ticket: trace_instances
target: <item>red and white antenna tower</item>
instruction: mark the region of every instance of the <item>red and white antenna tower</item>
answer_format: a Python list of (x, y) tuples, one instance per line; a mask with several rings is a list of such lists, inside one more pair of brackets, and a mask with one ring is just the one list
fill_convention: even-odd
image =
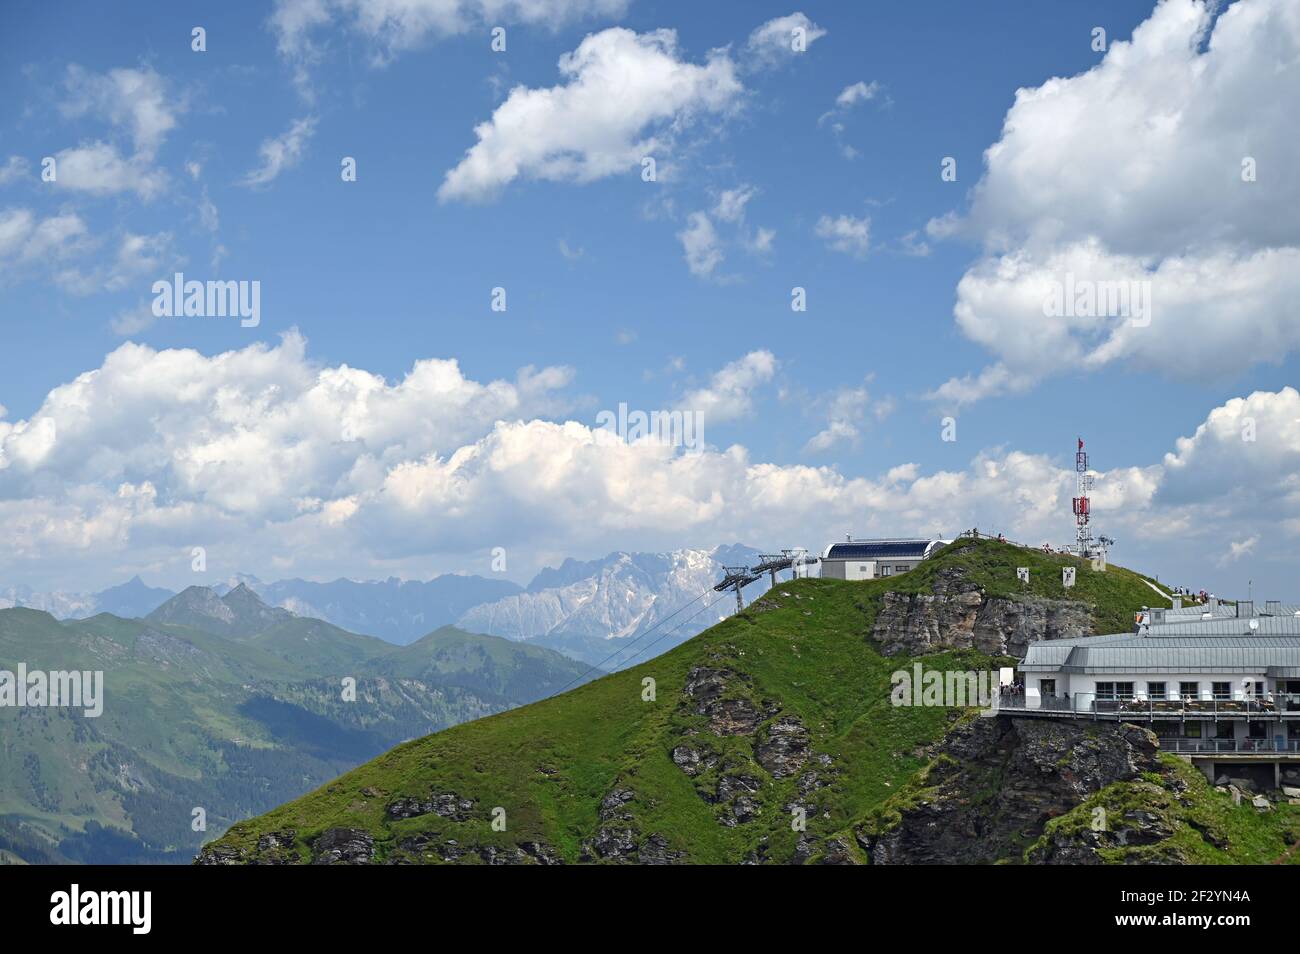
[(1093, 476), (1089, 471), (1087, 454), (1084, 449), (1084, 440), (1079, 437), (1076, 455), (1076, 495), (1073, 499), (1073, 511), (1076, 522), (1076, 551), (1078, 556), (1086, 558), (1092, 556), (1095, 550), (1090, 527), (1090, 496), (1093, 486)]

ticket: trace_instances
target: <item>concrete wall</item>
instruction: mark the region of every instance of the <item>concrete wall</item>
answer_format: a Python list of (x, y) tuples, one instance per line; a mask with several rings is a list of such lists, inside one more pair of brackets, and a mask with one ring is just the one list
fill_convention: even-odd
[[(823, 558), (821, 562), (821, 576), (825, 578), (856, 580), (875, 579), (890, 576), (896, 576), (915, 568), (919, 564), (920, 560), (894, 559), (884, 559), (870, 560), (860, 559), (850, 560), (828, 559)], [(890, 569), (888, 573), (883, 572), (886, 568)]]

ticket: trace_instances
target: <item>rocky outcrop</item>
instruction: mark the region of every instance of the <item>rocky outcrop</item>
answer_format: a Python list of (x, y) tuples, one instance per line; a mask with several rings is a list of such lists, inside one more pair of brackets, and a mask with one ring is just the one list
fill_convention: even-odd
[(497, 866), (526, 864), (561, 865), (565, 862), (553, 847), (536, 841), (523, 842), (513, 846), (481, 845), (464, 845), (458, 839), (441, 837), (430, 833), (423, 833), (403, 840), (396, 845), (400, 852), (388, 859), (388, 864), (411, 864), (429, 860), (436, 857), (447, 863), (462, 863), (476, 855), (484, 864)]
[(676, 864), (685, 861), (685, 852), (672, 850), (666, 837), (659, 833), (652, 833), (642, 839), (634, 827), (602, 826), (594, 838), (583, 842), (580, 861), (589, 862), (597, 860), (615, 862), (657, 865)]
[(950, 734), (917, 787), (903, 794), (854, 834), (874, 864), (973, 864), (1019, 859), (1025, 847), (1041, 834), (1048, 821), (1069, 811), (1090, 795), (1115, 782), (1134, 780), (1144, 772), (1160, 771), (1155, 735), (1135, 725), (1024, 719), (1001, 717), (976, 720)]
[(708, 730), (718, 736), (750, 735), (755, 730), (764, 717), (753, 701), (744, 695), (730, 694), (723, 698), (730, 688), (743, 687), (744, 679), (730, 670), (718, 668), (697, 667), (688, 674), (684, 692), (694, 702), (694, 712), (708, 717)]
[(717, 763), (718, 757), (696, 745), (684, 743), (674, 747), (671, 752), (671, 758), (687, 776), (694, 777), (702, 771), (714, 767)]
[(313, 845), (313, 864), (369, 864), (373, 861), (374, 851), (374, 840), (370, 833), (362, 829), (346, 828), (332, 828), (320, 833)]
[[(749, 825), (772, 813), (819, 815), (824, 809), (817, 793), (834, 784), (837, 774), (831, 755), (813, 752), (810, 729), (797, 717), (769, 699), (758, 699), (749, 678), (724, 667), (698, 666), (688, 671), (679, 712), (706, 716), (707, 725), (685, 729), (685, 738), (671, 749), (670, 758), (694, 783), (699, 798), (715, 807), (717, 824), (728, 828)], [(605, 851), (619, 858), (631, 854), (635, 833), (615, 827), (590, 846), (594, 855)], [(833, 846), (808, 836), (790, 860), (798, 864), (818, 854), (835, 859), (854, 857), (850, 845)], [(720, 748), (717, 741), (726, 736), (748, 736), (752, 757), (743, 750)], [(775, 783), (793, 783), (794, 798), (777, 800)], [(602, 809), (622, 803), (617, 788), (604, 801)], [(766, 847), (748, 861), (766, 861)], [(638, 849), (643, 862), (647, 849), (642, 843)]]
[(233, 846), (217, 844), (205, 846), (195, 858), (195, 865), (230, 865), (243, 864), (278, 865), (298, 863), (299, 859), (295, 845), (296, 833), (291, 828), (264, 834), (258, 839), (254, 854)]
[(809, 755), (809, 735), (807, 730), (797, 718), (787, 715), (776, 720), (767, 730), (767, 738), (755, 746), (755, 760), (775, 778), (779, 779), (793, 776), (802, 768)]
[(386, 813), (390, 819), (404, 819), (432, 814), (458, 821), (468, 821), (474, 804), (473, 800), (460, 797), (454, 793), (439, 793), (425, 799), (413, 797), (402, 797), (395, 800), (387, 806)]
[(636, 792), (626, 785), (617, 785), (602, 798), (599, 812), (600, 826), (593, 837), (582, 842), (580, 861), (603, 861), (644, 864), (675, 864), (685, 860), (685, 852), (672, 850), (666, 837), (656, 831), (643, 838), (638, 828), (635, 813), (628, 807), (637, 800)]
[(918, 655), (945, 650), (973, 648), (992, 655), (1023, 656), (1029, 641), (1066, 638), (1093, 634), (1090, 606), (1084, 602), (1031, 597), (1012, 599), (986, 596), (980, 586), (967, 578), (964, 566), (947, 566), (935, 575), (932, 593), (885, 592), (870, 635), (884, 655)]

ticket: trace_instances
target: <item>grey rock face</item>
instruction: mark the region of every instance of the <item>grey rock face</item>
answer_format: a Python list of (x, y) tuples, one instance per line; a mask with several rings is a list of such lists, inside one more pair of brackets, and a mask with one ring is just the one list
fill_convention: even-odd
[[(1139, 809), (1132, 809), (1118, 816), (1108, 815), (1104, 829), (1073, 831), (1065, 835), (1059, 834), (1036, 845), (1031, 852), (1030, 861), (1035, 864), (1064, 865), (1095, 865), (1104, 863), (1100, 850), (1107, 848), (1144, 846), (1160, 843), (1174, 834), (1174, 829), (1165, 819), (1151, 812)], [(1183, 856), (1175, 846), (1163, 854), (1149, 856), (1148, 863), (1173, 863)], [(1226, 843), (1219, 834), (1209, 829), (1203, 829), (1199, 832), (1205, 840), (1219, 847), (1226, 847)], [(1138, 787), (1147, 786), (1157, 797), (1164, 793), (1159, 787), (1146, 782), (1137, 782)], [(1135, 859), (1142, 856), (1129, 856), (1127, 863), (1143, 863)]]
[(709, 768), (716, 764), (717, 758), (711, 754), (705, 755), (698, 749), (686, 744), (680, 744), (671, 751), (671, 758), (686, 775), (693, 777), (698, 774), (701, 770)]
[(631, 820), (631, 814), (623, 810), (624, 806), (635, 799), (635, 794), (632, 790), (625, 788), (614, 788), (602, 801), (599, 817), (602, 821), (619, 820)]
[(1039, 836), (1048, 820), (1072, 809), (1088, 796), (1113, 782), (1134, 780), (1143, 772), (1159, 770), (1155, 735), (1135, 725), (1002, 718), (979, 719), (955, 731), (943, 745), (928, 779), (929, 794), (904, 808), (896, 824), (882, 832), (857, 831), (858, 840), (875, 864), (970, 864), (989, 863), (1015, 855), (1027, 839)]
[(461, 798), (454, 793), (438, 793), (426, 799), (411, 797), (399, 798), (387, 806), (386, 812), (390, 819), (403, 819), (429, 814), (435, 814), (458, 821), (464, 821), (469, 819), (474, 803), (471, 799)]
[(739, 681), (741, 677), (729, 670), (704, 667), (696, 667), (688, 673), (684, 691), (694, 703), (694, 711), (709, 718), (709, 731), (718, 736), (749, 735), (756, 729), (763, 717), (759, 710), (749, 699), (742, 697), (722, 698), (729, 685)]
[(809, 735), (807, 730), (795, 716), (784, 716), (773, 723), (768, 730), (767, 738), (755, 746), (755, 759), (775, 778), (780, 779), (797, 774), (809, 757)]
[(885, 655), (916, 655), (948, 649), (974, 648), (993, 655), (1023, 655), (1029, 642), (1042, 639), (1060, 639), (1092, 634), (1091, 608), (1084, 602), (1030, 597), (1022, 599), (987, 598), (977, 584), (965, 578), (963, 567), (948, 567), (936, 577), (933, 594), (886, 593), (870, 634)]
[(373, 861), (374, 843), (373, 837), (363, 829), (335, 828), (324, 831), (316, 840), (313, 846), (313, 864), (369, 864)]

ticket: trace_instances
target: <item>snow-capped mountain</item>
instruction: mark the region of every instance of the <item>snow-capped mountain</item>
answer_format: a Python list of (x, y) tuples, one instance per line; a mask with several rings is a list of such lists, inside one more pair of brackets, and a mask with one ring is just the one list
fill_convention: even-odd
[(0, 609), (22, 607), (44, 611), (58, 619), (85, 618), (106, 612), (125, 618), (143, 617), (174, 595), (173, 591), (148, 586), (137, 576), (126, 583), (106, 589), (97, 593), (37, 592), (26, 586), (12, 586), (0, 589)]
[(27, 586), (19, 585), (0, 588), (0, 609), (22, 607), (44, 611), (60, 619), (93, 615), (96, 599), (95, 594), (56, 592), (38, 592)]
[[(618, 552), (596, 561), (567, 560), (557, 568), (544, 570), (536, 576), (526, 591), (468, 609), (456, 623), (466, 630), (534, 642), (598, 665), (624, 646), (629, 648), (607, 664), (615, 668), (662, 652), (695, 635), (735, 610), (731, 595), (714, 593), (711, 588), (722, 578), (724, 565), (752, 565), (758, 562), (759, 551), (739, 544), (705, 549), (683, 549), (660, 554)], [(766, 577), (745, 589), (747, 601), (767, 587)], [(647, 638), (628, 645), (643, 632)], [(639, 653), (654, 642), (644, 658)]]

